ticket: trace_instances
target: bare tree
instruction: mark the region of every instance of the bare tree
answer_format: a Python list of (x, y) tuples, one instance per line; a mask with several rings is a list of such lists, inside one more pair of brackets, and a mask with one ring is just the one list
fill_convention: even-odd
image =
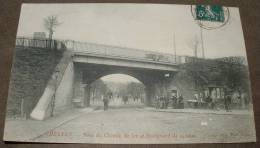
[(49, 16), (45, 18), (44, 19), (44, 25), (45, 29), (49, 32), (49, 40), (51, 41), (53, 36), (53, 32), (54, 33), (56, 28), (61, 24), (58, 20), (58, 17), (53, 15)]

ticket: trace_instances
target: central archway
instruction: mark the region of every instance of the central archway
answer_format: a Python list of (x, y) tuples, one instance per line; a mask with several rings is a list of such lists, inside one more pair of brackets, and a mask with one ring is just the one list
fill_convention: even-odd
[(91, 87), (90, 87), (92, 83), (101, 78), (109, 75), (116, 74), (124, 74), (132, 77), (136, 79), (142, 83), (144, 85), (145, 89), (145, 93), (144, 104), (147, 106), (153, 106), (155, 102), (156, 97), (161, 95), (161, 93), (166, 91), (168, 83), (170, 82), (169, 80), (173, 75), (173, 73), (166, 71), (159, 70), (145, 69), (133, 67), (125, 67), (113, 65), (91, 64), (92, 63), (85, 64), (87, 63), (74, 63), (74, 96), (81, 106), (86, 107), (90, 106), (91, 104), (90, 99), (91, 95), (90, 91)]
[(86, 92), (85, 97), (89, 98), (89, 105), (94, 106), (103, 106), (103, 101), (104, 97), (108, 97), (109, 99), (109, 106), (112, 107), (136, 107), (143, 106), (145, 102), (146, 96), (145, 85), (141, 81), (134, 77), (129, 75), (130, 74), (117, 73), (113, 73), (115, 74), (106, 74), (102, 76), (99, 77), (95, 80), (89, 84), (89, 90), (85, 91)]

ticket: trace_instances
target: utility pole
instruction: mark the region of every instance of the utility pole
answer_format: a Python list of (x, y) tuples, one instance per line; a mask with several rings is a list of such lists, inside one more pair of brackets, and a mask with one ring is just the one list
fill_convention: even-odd
[(204, 46), (203, 33), (203, 29), (204, 28), (200, 27), (200, 31), (201, 43), (202, 54), (202, 58), (205, 59), (205, 55)]
[(175, 36), (175, 32), (173, 35), (173, 42), (174, 48), (174, 52), (175, 64), (177, 61), (176, 48)]

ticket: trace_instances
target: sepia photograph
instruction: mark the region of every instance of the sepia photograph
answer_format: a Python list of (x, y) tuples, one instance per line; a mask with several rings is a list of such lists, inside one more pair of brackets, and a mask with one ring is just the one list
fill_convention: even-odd
[(183, 5), (171, 4), (95, 3), (39, 4), (27, 3), (22, 5), (16, 37), (7, 103), (4, 133), (4, 141), (54, 143), (90, 143), (113, 144), (178, 144), (201, 143), (239, 143), (256, 142), (255, 126), (251, 88), (247, 58), (242, 26), (240, 18), (239, 8), (216, 5)]

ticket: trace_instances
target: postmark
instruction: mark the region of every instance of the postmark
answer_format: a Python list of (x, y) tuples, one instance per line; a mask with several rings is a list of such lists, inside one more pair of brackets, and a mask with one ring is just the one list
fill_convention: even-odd
[(191, 13), (194, 19), (199, 26), (205, 29), (210, 30), (220, 28), (224, 26), (229, 22), (230, 14), (228, 7), (221, 6), (217, 5), (191, 5)]

